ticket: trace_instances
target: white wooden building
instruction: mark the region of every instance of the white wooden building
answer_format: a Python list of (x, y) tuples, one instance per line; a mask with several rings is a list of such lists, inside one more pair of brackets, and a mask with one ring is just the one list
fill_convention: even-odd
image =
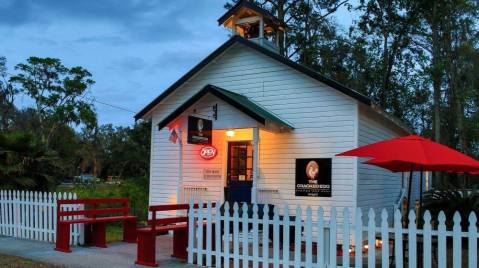
[[(277, 53), (278, 37), (286, 30), (271, 14), (245, 1), (241, 1), (218, 20), (219, 24), (232, 30), (232, 37), (162, 93), (134, 117), (152, 121), (151, 138), (150, 204), (163, 204), (184, 202), (192, 198), (215, 201), (248, 201), (261, 203), (322, 206), (327, 216), (330, 206), (354, 208), (389, 208), (391, 212), (406, 187), (404, 174), (395, 174), (379, 168), (362, 164), (363, 159), (351, 157), (335, 157), (337, 153), (376, 141), (409, 134), (408, 129), (376, 107), (369, 98), (314, 71), (285, 58)], [(300, 159), (330, 159), (330, 193), (298, 195), (296, 168)], [(211, 123), (211, 145), (197, 144), (203, 142), (208, 144), (208, 131)], [(326, 171), (322, 168), (315, 173), (323, 176)], [(196, 132), (204, 130), (205, 134), (199, 138)]]

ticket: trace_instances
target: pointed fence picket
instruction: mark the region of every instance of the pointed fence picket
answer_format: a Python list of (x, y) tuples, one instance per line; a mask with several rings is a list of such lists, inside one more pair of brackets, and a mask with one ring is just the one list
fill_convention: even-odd
[[(391, 217), (385, 208), (377, 213), (370, 209), (363, 222), (363, 212), (358, 208), (351, 214), (347, 207), (338, 214), (333, 207), (326, 216), (322, 207), (314, 211), (309, 207), (304, 208), (297, 206), (294, 210), (287, 206), (281, 207), (274, 206), (270, 212), (270, 206), (254, 204), (250, 207), (245, 204), (230, 204), (226, 202), (221, 210), (219, 205), (214, 210), (209, 202), (204, 208), (200, 201), (198, 208), (189, 210), (188, 262), (192, 264), (222, 267), (363, 267), (363, 257), (368, 267), (477, 267), (477, 241), (479, 236), (476, 215), (472, 212), (467, 220), (469, 224), (468, 230), (461, 230), (461, 217), (457, 212), (453, 219), (454, 227), (448, 231), (445, 223), (447, 219), (442, 211), (435, 220), (427, 210), (423, 216), (424, 224), (422, 229), (416, 226), (416, 215), (411, 211), (408, 215), (408, 226), (404, 229), (401, 212), (397, 211)], [(380, 224), (376, 226), (376, 217), (380, 217)], [(354, 257), (349, 255), (350, 250), (356, 253)], [(452, 241), (452, 250), (448, 246), (448, 241)], [(462, 251), (466, 240), (467, 250)], [(446, 260), (446, 256), (452, 256), (450, 260)], [(342, 252), (342, 256), (337, 255)]]
[[(0, 190), (0, 235), (47, 242), (54, 243), (56, 238), (55, 234), (56, 230), (56, 203), (57, 199), (77, 199), (76, 194), (68, 193), (61, 193), (22, 191)], [(77, 245), (81, 242), (80, 239), (82, 228), (78, 223), (72, 226), (71, 238), (70, 240), (72, 245)], [(67, 210), (76, 210), (82, 208), (77, 205), (71, 205)]]

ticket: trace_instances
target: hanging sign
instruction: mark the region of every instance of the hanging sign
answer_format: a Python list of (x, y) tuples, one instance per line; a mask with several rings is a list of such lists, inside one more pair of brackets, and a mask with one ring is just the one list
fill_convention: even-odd
[(217, 156), (217, 149), (215, 147), (211, 146), (205, 146), (200, 149), (200, 155), (203, 159), (210, 160)]
[(212, 121), (210, 120), (200, 118), (192, 116), (188, 116), (188, 129), (187, 142), (190, 144), (195, 144), (212, 145)]
[(331, 158), (313, 158), (309, 159), (296, 159), (296, 174), (295, 195), (298, 196), (325, 197), (331, 197), (331, 175), (332, 165)]

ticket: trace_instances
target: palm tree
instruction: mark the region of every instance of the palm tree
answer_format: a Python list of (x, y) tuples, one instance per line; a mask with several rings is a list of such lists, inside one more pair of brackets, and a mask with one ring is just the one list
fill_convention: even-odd
[(43, 191), (51, 189), (55, 184), (61, 169), (58, 163), (58, 159), (53, 152), (49, 151), (33, 134), (24, 132), (10, 132), (12, 133), (0, 134), (0, 187), (7, 189), (16, 189), (39, 190)]

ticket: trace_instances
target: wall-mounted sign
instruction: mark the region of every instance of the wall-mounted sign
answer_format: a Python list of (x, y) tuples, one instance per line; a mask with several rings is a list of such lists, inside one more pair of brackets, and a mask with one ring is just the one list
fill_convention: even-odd
[(188, 116), (188, 129), (187, 142), (191, 144), (195, 144), (212, 145), (212, 121), (210, 120), (200, 118), (192, 116)]
[(221, 173), (221, 169), (211, 168), (206, 168), (202, 170), (204, 171), (203, 172), (204, 180), (219, 180), (222, 178)]
[(331, 197), (331, 177), (332, 163), (331, 158), (314, 158), (310, 159), (296, 159), (296, 174), (295, 195), (298, 196), (327, 197)]
[(215, 147), (211, 146), (205, 146), (200, 149), (200, 155), (203, 159), (210, 160), (217, 156), (217, 149)]

